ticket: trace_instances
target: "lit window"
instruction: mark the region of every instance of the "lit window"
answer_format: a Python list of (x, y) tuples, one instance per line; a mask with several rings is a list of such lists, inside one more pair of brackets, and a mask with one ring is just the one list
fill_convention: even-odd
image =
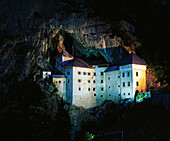
[(93, 83), (95, 83), (95, 80), (93, 80)]
[(90, 83), (90, 80), (88, 80), (88, 83)]
[(84, 75), (86, 75), (86, 72), (83, 72)]
[(93, 88), (93, 91), (95, 91), (95, 88)]
[(101, 88), (101, 91), (105, 90), (103, 89), (105, 88)]
[(102, 73), (101, 71), (101, 75), (104, 75), (103, 71)]
[(137, 80), (136, 85), (137, 86), (139, 86), (139, 82)]
[(138, 72), (136, 72), (136, 76), (138, 76)]
[(125, 87), (125, 82), (123, 82), (123, 87)]
[(125, 73), (122, 73), (122, 77), (125, 77)]
[(78, 82), (81, 82), (81, 79), (78, 79)]
[(130, 86), (130, 82), (128, 82), (128, 86)]
[(103, 80), (101, 80), (101, 83), (103, 83)]
[(92, 73), (88, 73), (89, 77), (91, 74)]
[(128, 78), (130, 76), (130, 72), (128, 72), (127, 74)]
[(79, 70), (78, 72), (79, 76), (81, 73)]
[(90, 91), (90, 88), (88, 88), (88, 91)]

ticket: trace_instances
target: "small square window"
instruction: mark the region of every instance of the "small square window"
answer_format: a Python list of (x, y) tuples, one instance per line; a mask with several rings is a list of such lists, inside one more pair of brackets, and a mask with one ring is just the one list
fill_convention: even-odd
[(88, 73), (89, 77), (91, 74), (92, 73)]
[(120, 94), (117, 95), (120, 96)]
[(120, 78), (120, 76), (117, 77)]
[(56, 82), (57, 84), (57, 81)]
[(127, 94), (130, 95), (130, 93)]
[(103, 95), (100, 96), (103, 97)]
[(61, 81), (58, 82), (61, 83)]
[(110, 80), (110, 77), (108, 77), (108, 80)]
[(81, 79), (78, 79), (78, 82), (81, 82)]
[(103, 80), (101, 80), (101, 83), (103, 83)]
[(83, 72), (84, 75), (86, 75), (86, 72)]
[(111, 96), (111, 94), (108, 95)]
[(79, 76), (81, 73), (79, 70), (78, 72)]
[(90, 80), (88, 80), (88, 83), (90, 83)]
[(110, 88), (110, 87), (111, 86), (107, 87)]
[(81, 87), (79, 87), (79, 91), (81, 91)]
[(101, 75), (104, 75), (104, 72), (101, 72)]
[(96, 76), (96, 73), (94, 73), (94, 76)]
[(120, 87), (120, 85), (117, 86)]
[(90, 88), (88, 88), (88, 91), (90, 91)]
[(101, 88), (101, 91), (105, 90), (103, 89), (105, 88)]
[(93, 80), (93, 83), (95, 83), (95, 80)]
[(67, 72), (68, 75), (70, 75), (70, 72)]
[(96, 96), (96, 94), (93, 95)]
[(93, 91), (95, 91), (95, 88), (93, 88)]
[(125, 93), (122, 94), (125, 95)]

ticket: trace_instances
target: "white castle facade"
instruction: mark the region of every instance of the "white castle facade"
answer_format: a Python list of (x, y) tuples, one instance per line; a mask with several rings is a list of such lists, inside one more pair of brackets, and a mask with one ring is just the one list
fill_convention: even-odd
[[(115, 102), (115, 103), (119, 103), (127, 99), (131, 99), (134, 100), (135, 92), (137, 91), (142, 92), (146, 92), (146, 63), (133, 53), (129, 54), (119, 65), (111, 66), (108, 64), (103, 64), (91, 65), (91, 66), (84, 61), (80, 59), (72, 57), (65, 57), (61, 52), (56, 58), (56, 67), (65, 75), (52, 75), (52, 80), (56, 85), (59, 91), (59, 95), (67, 102), (74, 105), (79, 106), (86, 108), (94, 107), (101, 104), (106, 100), (111, 100)], [(51, 75), (50, 71), (43, 71), (43, 79), (44, 77), (44, 73)]]

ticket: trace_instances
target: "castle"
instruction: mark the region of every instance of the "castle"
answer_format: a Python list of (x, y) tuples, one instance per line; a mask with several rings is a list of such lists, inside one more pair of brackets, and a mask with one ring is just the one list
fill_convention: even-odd
[(115, 102), (115, 103), (119, 103), (127, 99), (132, 99), (133, 101), (136, 91), (142, 92), (146, 92), (146, 63), (135, 54), (131, 52), (126, 58), (122, 60), (119, 64), (110, 66), (111, 65), (107, 63), (97, 64), (90, 65), (84, 61), (78, 58), (75, 58), (65, 51), (63, 51), (55, 57), (56, 59), (56, 65), (55, 67), (59, 69), (62, 73), (58, 74), (51, 74), (51, 71), (43, 71), (43, 78), (50, 75), (52, 76), (52, 80), (59, 90), (59, 94), (65, 101), (69, 103), (81, 107), (88, 108), (96, 106), (102, 104), (106, 100), (111, 100)]

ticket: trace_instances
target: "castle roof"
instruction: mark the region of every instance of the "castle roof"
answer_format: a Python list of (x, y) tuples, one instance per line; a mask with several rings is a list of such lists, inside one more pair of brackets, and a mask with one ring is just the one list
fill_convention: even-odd
[(105, 72), (116, 71), (114, 70), (119, 70), (119, 66), (112, 66), (108, 68)]
[(78, 58), (76, 58), (71, 60), (65, 61), (62, 63), (62, 67), (70, 67), (74, 66), (81, 67), (92, 68), (92, 67), (82, 60)]
[(142, 65), (147, 65), (146, 62), (139, 57), (136, 55), (136, 54), (132, 53), (128, 55), (124, 60), (120, 62), (120, 65), (135, 64)]

